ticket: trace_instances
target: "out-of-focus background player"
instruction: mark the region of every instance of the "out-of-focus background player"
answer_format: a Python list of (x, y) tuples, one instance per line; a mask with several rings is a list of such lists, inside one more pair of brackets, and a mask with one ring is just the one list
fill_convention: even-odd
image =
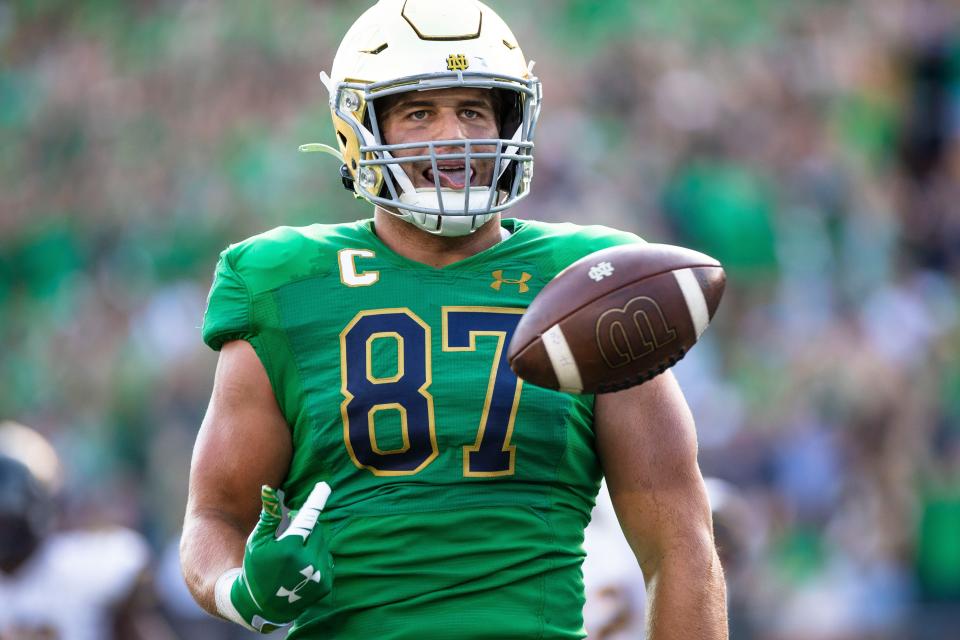
[[(627, 640), (643, 637), (646, 619), (646, 595), (642, 572), (632, 560), (634, 555), (622, 536), (605, 482), (601, 487), (590, 524), (586, 529), (584, 547), (587, 554), (583, 567), (587, 601), (584, 611), (585, 626), (590, 640)], [(749, 637), (752, 628), (748, 620), (749, 604), (744, 598), (756, 587), (751, 582), (756, 579), (753, 570), (759, 557), (766, 551), (766, 522), (757, 507), (733, 485), (717, 478), (707, 477), (705, 481), (712, 511), (715, 541), (725, 573), (728, 600), (730, 637), (734, 639)]]
[[(955, 532), (960, 524), (960, 342), (958, 274), (958, 6), (946, 0), (869, 0), (708, 3), (685, 0), (527, 0), (519, 3), (490, 0), (537, 53), (537, 73), (551, 88), (538, 135), (536, 188), (525, 205), (566, 220), (588, 208), (599, 222), (708, 252), (725, 262), (732, 277), (721, 312), (702, 342), (675, 370), (697, 417), (704, 472), (733, 484), (766, 524), (767, 538), (739, 588), (745, 625), (736, 638), (952, 638), (959, 625), (960, 571)], [(329, 114), (316, 74), (357, 12), (355, 2), (224, 0), (153, 2), (23, 0), (0, 5), (0, 413), (43, 432), (63, 455), (66, 516), (121, 524), (143, 533), (153, 554), (176, 545), (186, 487), (182, 473), (208, 396), (214, 359), (196, 340), (211, 274), (208, 259), (230, 240), (281, 224), (308, 224), (344, 195), (340, 184), (320, 176), (327, 165), (296, 153), (297, 145), (327, 130)], [(365, 216), (359, 203), (331, 223)]]
[(13, 422), (0, 423), (0, 604), (0, 640), (81, 640), (138, 639), (165, 640), (172, 637), (165, 623), (156, 613), (145, 578), (150, 561), (150, 550), (141, 534), (124, 527), (65, 529), (57, 525), (56, 500), (62, 477), (59, 459), (51, 445), (34, 430)]

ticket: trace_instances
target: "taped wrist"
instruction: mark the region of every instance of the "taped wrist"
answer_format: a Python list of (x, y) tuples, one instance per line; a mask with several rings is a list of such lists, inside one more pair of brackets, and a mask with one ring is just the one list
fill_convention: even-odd
[(218, 578), (215, 588), (215, 599), (218, 612), (221, 616), (250, 630), (263, 634), (267, 634), (287, 625), (290, 621), (281, 623), (267, 620), (261, 615), (262, 611), (258, 603), (254, 599), (247, 587), (241, 568), (234, 568), (225, 572)]
[(226, 619), (242, 626), (250, 630), (255, 631), (254, 627), (243, 618), (232, 601), (231, 594), (233, 586), (237, 579), (242, 573), (242, 569), (238, 567), (227, 570), (218, 578), (215, 588), (215, 601), (217, 610), (220, 615)]

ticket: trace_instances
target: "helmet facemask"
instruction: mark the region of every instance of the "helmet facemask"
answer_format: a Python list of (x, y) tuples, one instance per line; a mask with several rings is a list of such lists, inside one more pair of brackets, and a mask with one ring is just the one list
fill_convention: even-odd
[[(331, 106), (338, 129), (347, 124), (358, 143), (355, 154), (345, 148), (344, 160), (354, 180), (354, 189), (357, 195), (431, 233), (448, 236), (466, 235), (476, 230), (498, 213), (516, 204), (528, 194), (533, 174), (533, 138), (540, 110), (541, 90), (539, 80), (499, 76), (490, 73), (462, 72), (432, 73), (375, 83), (345, 81), (331, 87)], [(472, 88), (496, 91), (500, 94), (499, 138), (440, 140), (387, 144), (383, 137), (382, 116), (377, 110), (385, 98), (412, 91), (428, 91), (452, 88)], [(464, 189), (453, 189), (442, 186), (438, 162), (462, 162), (468, 180)], [(432, 187), (416, 187), (404, 168), (425, 162), (431, 163), (434, 182)], [(489, 184), (471, 184), (469, 168), (474, 161), (493, 163)], [(420, 152), (412, 156), (397, 155), (414, 149)], [(342, 147), (346, 147), (344, 133), (338, 133)]]

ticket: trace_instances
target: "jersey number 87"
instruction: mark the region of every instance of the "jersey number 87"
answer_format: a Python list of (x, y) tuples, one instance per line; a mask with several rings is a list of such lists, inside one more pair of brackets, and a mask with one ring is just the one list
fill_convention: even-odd
[[(429, 391), (432, 379), (431, 350), (431, 328), (408, 308), (393, 308), (359, 312), (340, 334), (342, 390), (344, 398), (341, 408), (346, 446), (355, 464), (381, 476), (413, 475), (423, 470), (438, 456), (433, 398)], [(475, 444), (463, 448), (463, 475), (469, 477), (489, 477), (514, 474), (515, 448), (510, 442), (523, 382), (513, 373), (506, 359), (506, 348), (525, 309), (490, 307), (443, 307), (442, 312), (442, 347), (445, 352), (476, 351), (476, 336), (495, 336), (497, 342)], [(402, 434), (402, 447), (383, 451), (376, 442), (375, 418), (377, 413), (390, 410), (399, 412)], [(376, 377), (372, 365), (372, 346), (374, 341), (386, 338), (395, 339), (397, 347), (397, 373), (388, 377)]]

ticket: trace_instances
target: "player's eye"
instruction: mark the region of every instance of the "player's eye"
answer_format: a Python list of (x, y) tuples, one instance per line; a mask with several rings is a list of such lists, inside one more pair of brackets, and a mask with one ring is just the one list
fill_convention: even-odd
[(474, 120), (479, 119), (483, 116), (479, 112), (471, 109), (465, 109), (462, 113), (463, 117), (468, 120)]
[(425, 120), (428, 116), (428, 112), (425, 110), (417, 110), (409, 114), (409, 118), (413, 120), (420, 121)]

